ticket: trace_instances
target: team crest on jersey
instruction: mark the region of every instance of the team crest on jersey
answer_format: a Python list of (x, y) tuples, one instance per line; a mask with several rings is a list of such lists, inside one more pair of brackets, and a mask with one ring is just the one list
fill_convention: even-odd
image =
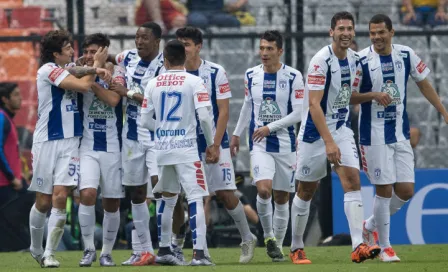
[(287, 81), (285, 80), (280, 80), (279, 82), (279, 86), (281, 90), (285, 90), (287, 86)]
[(206, 75), (205, 75), (201, 76), (201, 77), (206, 85), (208, 82), (208, 76)]
[(112, 108), (100, 100), (99, 100), (95, 95), (89, 108), (88, 115), (89, 118), (96, 119), (113, 119), (114, 117), (114, 112)]
[(335, 100), (333, 105), (333, 109), (338, 109), (345, 108), (349, 105), (351, 94), (351, 89), (349, 85), (350, 84), (344, 83), (339, 91), (339, 92)]
[(385, 92), (385, 93), (389, 94), (392, 99), (392, 101), (389, 105), (389, 106), (393, 106), (401, 104), (401, 100), (400, 93), (398, 89), (398, 86), (390, 80), (389, 80), (384, 83), (382, 87), (381, 92)]
[(262, 103), (260, 107), (259, 117), (259, 121), (269, 123), (276, 121), (282, 118), (281, 112), (279, 107), (276, 101), (275, 102), (272, 98), (268, 97)]
[(395, 68), (396, 66), (397, 71), (401, 71), (402, 69), (402, 65), (403, 65), (401, 61), (397, 60), (395, 63)]

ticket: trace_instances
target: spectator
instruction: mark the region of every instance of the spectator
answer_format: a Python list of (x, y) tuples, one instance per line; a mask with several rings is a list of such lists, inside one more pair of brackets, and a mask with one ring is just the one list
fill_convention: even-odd
[(433, 27), (446, 24), (448, 20), (448, 17), (445, 11), (446, 0), (403, 0), (402, 13), (402, 20), (403, 24), (413, 26), (423, 26), (428, 25), (431, 27)]
[(137, 5), (135, 21), (136, 25), (141, 25), (147, 21), (151, 21), (156, 23), (160, 25), (164, 33), (174, 31), (179, 28), (185, 27), (187, 22), (186, 15), (189, 13), (184, 4), (179, 1), (173, 0), (138, 0)]
[(22, 171), (18, 143), (18, 134), (13, 120), (14, 116), (21, 106), (21, 94), (17, 84), (13, 83), (0, 83), (0, 206), (8, 202), (13, 194), (13, 190), (19, 191), (23, 188), (22, 179)]
[[(240, 22), (234, 15), (227, 13), (224, 9), (224, 0), (188, 0), (188, 7), (190, 12), (188, 16), (188, 25), (194, 26), (205, 30), (208, 26), (231, 27), (240, 27)], [(231, 5), (230, 9), (236, 8), (236, 4), (235, 6)], [(242, 1), (244, 2), (248, 0)]]

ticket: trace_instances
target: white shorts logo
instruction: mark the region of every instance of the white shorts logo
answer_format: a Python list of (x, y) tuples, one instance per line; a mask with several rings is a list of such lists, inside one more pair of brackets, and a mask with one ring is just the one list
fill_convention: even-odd
[(375, 179), (379, 179), (381, 175), (381, 169), (378, 168), (374, 169), (374, 171)]
[(259, 166), (257, 166), (259, 165), (255, 166), (253, 170), (254, 172), (255, 177), (257, 177), (259, 174)]
[(41, 178), (37, 178), (37, 184), (40, 188), (43, 184), (43, 179)]
[(305, 165), (305, 166), (302, 167), (301, 171), (304, 176), (306, 176), (310, 175), (310, 169), (309, 167)]

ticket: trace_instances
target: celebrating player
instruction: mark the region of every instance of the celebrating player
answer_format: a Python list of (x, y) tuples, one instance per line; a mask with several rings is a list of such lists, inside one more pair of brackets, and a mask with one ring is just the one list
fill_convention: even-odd
[[(77, 103), (77, 92), (85, 93), (90, 89), (96, 74), (101, 76), (106, 80), (110, 79), (110, 74), (107, 70), (99, 68), (103, 66), (107, 57), (107, 47), (99, 48), (93, 58), (93, 67), (72, 69), (71, 72), (82, 78), (77, 78), (64, 69), (71, 61), (74, 53), (70, 33), (60, 30), (47, 32), (41, 42), (41, 58), (43, 65), (38, 71), (37, 76), (38, 104), (38, 119), (33, 139), (32, 153), (33, 157), (33, 177), (29, 190), (36, 191), (36, 202), (30, 211), (30, 225), (31, 241), (30, 252), (34, 259), (43, 267), (59, 267), (60, 263), (54, 258), (54, 252), (58, 246), (63, 233), (66, 220), (66, 200), (70, 189), (78, 184), (79, 176), (79, 157), (78, 153), (79, 139), (82, 135), (82, 125)], [(48, 234), (44, 252), (42, 246), (46, 214), (52, 205), (51, 213), (48, 223)]]
[[(256, 244), (256, 236), (251, 233), (243, 206), (234, 193), (236, 189), (234, 170), (229, 147), (229, 138), (226, 130), (229, 117), (229, 102), (231, 95), (229, 84), (224, 68), (217, 64), (201, 59), (199, 55), (202, 45), (203, 40), (201, 31), (193, 27), (187, 27), (176, 30), (177, 39), (184, 44), (186, 52), (186, 58), (185, 69), (191, 74), (198, 76), (203, 80), (206, 87), (211, 98), (212, 107), (211, 116), (214, 121), (214, 143), (213, 147), (219, 156), (219, 161), (204, 165), (209, 191), (211, 193), (215, 193), (218, 199), (222, 201), (228, 212), (234, 220), (242, 238), (241, 249), (240, 263), (247, 263), (253, 258), (253, 254)], [(205, 155), (206, 143), (203, 132), (200, 130), (199, 139), (199, 151), (202, 155), (202, 161), (205, 162)]]
[(359, 262), (376, 257), (380, 251), (379, 246), (369, 246), (363, 243), (362, 230), (363, 210), (360, 187), (358, 154), (351, 129), (347, 125), (351, 88), (358, 58), (356, 54), (349, 48), (355, 33), (355, 24), (352, 14), (345, 12), (337, 12), (331, 20), (330, 36), (334, 39), (332, 44), (321, 49), (310, 61), (306, 83), (303, 119), (298, 138), (297, 167), (296, 178), (299, 182), (297, 193), (294, 198), (291, 210), (292, 236), (292, 241), (290, 257), (294, 264), (308, 264), (312, 262), (306, 257), (304, 250), (303, 237), (309, 214), (310, 202), (317, 188), (319, 180), (327, 175), (327, 158), (340, 178), (344, 193), (344, 209), (349, 225), (353, 250), (351, 257), (353, 262)]
[[(193, 244), (193, 258), (190, 265), (214, 265), (205, 256), (203, 248), (206, 242), (206, 229), (203, 205), (203, 197), (208, 195), (207, 186), (201, 161), (199, 159), (196, 132), (197, 128), (196, 111), (206, 142), (206, 162), (214, 162), (218, 160), (218, 155), (213, 145), (212, 119), (209, 110), (211, 106), (208, 92), (200, 78), (185, 72), (185, 48), (181, 42), (175, 40), (168, 42), (164, 50), (164, 64), (168, 72), (160, 75), (149, 82), (145, 90), (145, 97), (142, 110), (142, 125), (155, 132), (156, 138), (157, 161), (159, 166), (160, 179), (153, 191), (162, 193), (162, 202), (157, 212), (159, 231), (159, 250), (156, 263), (174, 265), (183, 265), (184, 263), (175, 257), (170, 248), (171, 243), (173, 211), (182, 186), (188, 201)], [(157, 120), (152, 119), (155, 113)]]
[[(257, 198), (257, 211), (263, 228), (266, 247), (268, 256), (274, 261), (284, 261), (282, 247), (289, 220), (289, 194), (295, 190), (294, 179), (296, 156), (294, 127), (300, 120), (300, 115), (303, 99), (303, 80), (300, 72), (280, 62), (280, 58), (283, 52), (282, 46), (283, 42), (281, 34), (277, 31), (267, 31), (261, 36), (259, 53), (263, 64), (249, 69), (245, 75), (245, 100), (232, 138), (231, 149), (234, 156), (239, 149), (240, 135), (250, 121), (249, 134), (249, 141), (251, 156), (251, 167), (258, 193)], [(271, 198), (272, 190), (274, 191), (275, 210), (273, 215)]]
[[(448, 123), (448, 113), (441, 102), (437, 94), (427, 78), (430, 71), (425, 64), (410, 47), (391, 43), (394, 32), (391, 20), (387, 15), (379, 14), (372, 17), (369, 23), (369, 29), (372, 45), (359, 53), (360, 60), (353, 85), (354, 92), (351, 99), (351, 103), (361, 103), (359, 132), (363, 167), (371, 183), (375, 185), (376, 191), (374, 202), (373, 215), (365, 222), (363, 234), (365, 243), (375, 244), (373, 233), (377, 230), (381, 249), (380, 258), (383, 262), (396, 262), (400, 260), (391, 246), (389, 240), (390, 226), (390, 216), (396, 213), (412, 196), (414, 192), (414, 156), (410, 141), (410, 130), (406, 106), (407, 84), (409, 76), (414, 80), (422, 93), (426, 98), (442, 115), (446, 123)], [(379, 94), (387, 95), (387, 102), (378, 97)]]

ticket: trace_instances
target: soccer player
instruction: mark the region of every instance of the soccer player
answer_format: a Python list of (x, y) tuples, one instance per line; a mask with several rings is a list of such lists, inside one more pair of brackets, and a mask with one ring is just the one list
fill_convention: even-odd
[[(60, 30), (47, 32), (41, 42), (41, 60), (43, 64), (37, 72), (38, 110), (38, 119), (33, 138), (33, 145), (32, 149), (34, 174), (29, 190), (36, 191), (36, 201), (30, 212), (30, 225), (31, 241), (30, 252), (34, 259), (43, 267), (59, 267), (60, 263), (55, 259), (54, 254), (62, 236), (66, 219), (66, 200), (70, 189), (78, 184), (79, 176), (79, 156), (78, 151), (79, 139), (82, 135), (82, 124), (77, 102), (77, 92), (85, 93), (90, 89), (96, 74), (101, 76), (106, 80), (110, 79), (110, 72), (101, 68), (107, 59), (107, 47), (99, 48), (93, 59), (93, 67), (71, 69), (71, 72), (82, 78), (77, 78), (64, 69), (71, 61), (74, 53), (70, 33)], [(45, 219), (51, 206), (51, 213), (48, 223), (48, 233), (45, 252), (42, 247)]]
[[(206, 229), (203, 202), (203, 197), (209, 195), (205, 179), (203, 166), (199, 158), (196, 132), (197, 128), (196, 113), (206, 141), (206, 162), (213, 162), (218, 160), (218, 155), (214, 147), (212, 118), (209, 112), (211, 105), (208, 92), (201, 78), (185, 72), (185, 48), (181, 42), (174, 40), (167, 43), (164, 50), (164, 64), (168, 72), (160, 75), (149, 82), (145, 90), (145, 99), (142, 107), (142, 122), (143, 126), (155, 132), (156, 138), (157, 161), (159, 166), (160, 179), (154, 189), (155, 193), (162, 193), (162, 202), (157, 212), (157, 217), (159, 229), (159, 250), (156, 263), (174, 265), (183, 265), (184, 263), (177, 258), (170, 249), (171, 243), (173, 211), (182, 186), (188, 201), (193, 244), (193, 258), (191, 262), (192, 266), (213, 265), (205, 256), (203, 248), (206, 242)], [(152, 119), (155, 113), (156, 120)]]
[[(214, 121), (214, 143), (213, 147), (219, 156), (219, 161), (204, 165), (206, 177), (208, 185), (209, 193), (215, 193), (218, 199), (222, 201), (226, 209), (235, 222), (236, 226), (239, 231), (242, 238), (241, 249), (240, 263), (247, 263), (253, 258), (253, 254), (257, 241), (256, 236), (251, 233), (247, 219), (244, 212), (244, 207), (235, 194), (236, 187), (234, 169), (229, 147), (229, 139), (227, 131), (227, 124), (229, 117), (229, 102), (231, 95), (229, 84), (225, 71), (223, 67), (210, 61), (202, 60), (199, 54), (202, 47), (203, 38), (200, 30), (193, 27), (187, 27), (176, 30), (176, 38), (184, 44), (186, 52), (186, 58), (185, 67), (188, 73), (198, 76), (203, 80), (211, 99), (212, 107), (211, 116)], [(199, 151), (202, 155), (202, 160), (205, 164), (205, 159), (206, 141), (203, 133), (199, 130)]]
[(339, 176), (344, 192), (344, 208), (350, 230), (353, 251), (351, 255), (352, 261), (357, 263), (374, 258), (379, 254), (380, 250), (378, 246), (369, 246), (363, 243), (362, 230), (363, 210), (360, 187), (358, 154), (352, 131), (347, 125), (351, 88), (353, 82), (358, 56), (349, 48), (355, 33), (355, 24), (352, 14), (345, 12), (338, 12), (331, 19), (330, 35), (333, 39), (332, 44), (324, 47), (314, 55), (309, 64), (305, 88), (305, 98), (302, 116), (302, 123), (298, 138), (297, 167), (296, 178), (299, 182), (291, 210), (292, 240), (290, 258), (294, 264), (311, 264), (304, 251), (303, 235), (308, 219), (311, 200), (318, 186), (318, 182), (327, 175), (327, 158), (332, 165), (333, 169)]
[[(115, 266), (111, 256), (111, 252), (115, 242), (120, 222), (119, 206), (120, 198), (124, 197), (121, 181), (121, 136), (123, 121), (123, 116), (121, 103), (121, 96), (114, 92), (108, 90), (109, 84), (97, 78), (90, 91), (80, 96), (80, 106), (83, 116), (83, 135), (80, 147), (80, 167), (81, 179), (78, 186), (81, 203), (79, 207), (78, 214), (84, 246), (84, 255), (79, 264), (81, 267), (90, 266), (96, 259), (96, 253), (94, 244), (95, 216), (95, 207), (98, 186), (101, 185), (102, 205), (104, 209), (103, 230), (103, 245), (100, 260), (100, 266)], [(93, 57), (100, 47), (107, 47), (111, 44), (109, 39), (105, 34), (98, 33), (87, 36), (82, 44), (83, 52), (83, 58), (87, 66), (92, 66), (94, 62)], [(114, 82), (118, 84), (124, 84), (124, 74), (114, 73)]]
[[(249, 142), (252, 172), (254, 176), (254, 182), (257, 188), (257, 210), (264, 233), (265, 242), (268, 256), (274, 261), (284, 261), (284, 255), (282, 249), (284, 237), (287, 229), (289, 218), (289, 194), (295, 190), (294, 178), (296, 155), (294, 125), (300, 122), (304, 88), (302, 73), (280, 62), (280, 58), (283, 52), (283, 39), (280, 33), (274, 30), (265, 32), (261, 37), (259, 51), (262, 64), (249, 69), (245, 72), (245, 98), (238, 122), (232, 137), (231, 150), (234, 156), (239, 151), (240, 135), (249, 123)], [(275, 210), (273, 215), (272, 206), (272, 190), (274, 195)]]
[[(159, 25), (149, 21), (138, 28), (135, 39), (136, 49), (127, 50), (115, 56), (109, 57), (110, 61), (126, 69), (126, 87), (114, 83), (110, 88), (126, 98), (125, 109), (125, 122), (122, 136), (123, 140), (122, 158), (123, 172), (123, 183), (131, 193), (133, 221), (136, 235), (139, 239), (142, 249), (142, 254), (134, 252), (130, 259), (124, 262), (123, 265), (149, 265), (155, 263), (155, 257), (149, 230), (149, 212), (146, 201), (148, 191), (147, 186), (157, 183), (158, 175), (156, 157), (154, 147), (154, 135), (141, 125), (140, 113), (144, 90), (149, 81), (163, 72), (163, 56), (159, 51), (159, 46), (161, 35), (161, 29)], [(152, 183), (147, 184), (150, 178)]]
[[(361, 103), (359, 132), (363, 167), (371, 183), (375, 185), (376, 191), (374, 202), (373, 214), (364, 224), (363, 236), (365, 243), (375, 244), (373, 234), (377, 229), (381, 248), (380, 259), (384, 262), (399, 262), (400, 260), (391, 246), (389, 241), (390, 223), (390, 216), (396, 213), (414, 194), (414, 156), (410, 141), (410, 129), (406, 106), (407, 90), (407, 83), (410, 76), (415, 81), (421, 92), (425, 97), (442, 115), (446, 123), (448, 123), (448, 113), (441, 102), (437, 94), (427, 78), (430, 71), (425, 64), (410, 47), (391, 43), (394, 32), (391, 20), (387, 15), (377, 14), (371, 18), (369, 25), (370, 39), (373, 44), (359, 53), (360, 59), (353, 87), (354, 91), (351, 99), (352, 103)], [(378, 94), (385, 94), (391, 98), (391, 102), (386, 104), (376, 98)]]

